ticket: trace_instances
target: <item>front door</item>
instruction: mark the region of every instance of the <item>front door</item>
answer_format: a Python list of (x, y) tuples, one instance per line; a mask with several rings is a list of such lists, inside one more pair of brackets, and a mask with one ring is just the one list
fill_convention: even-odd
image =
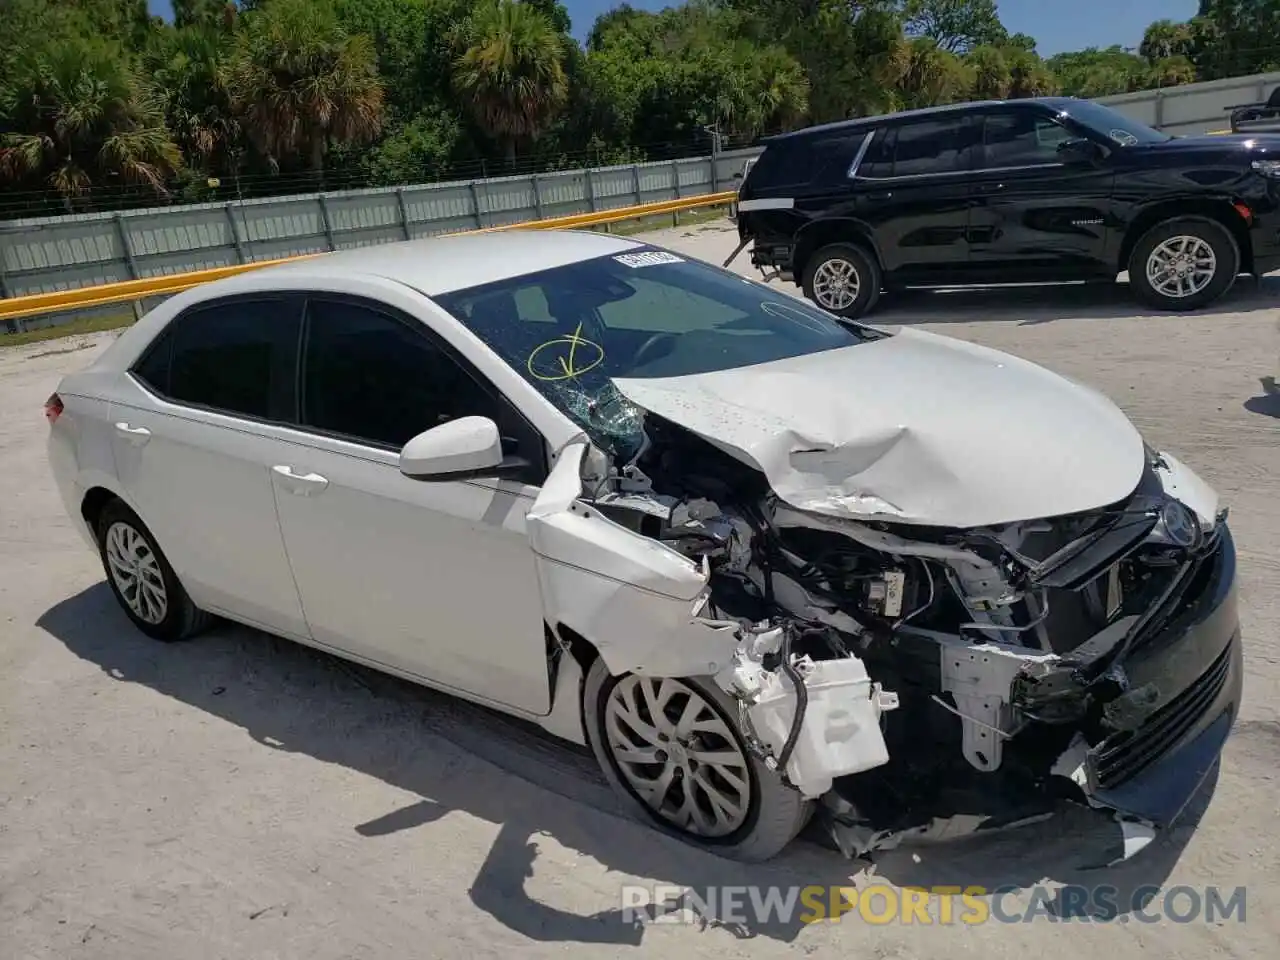
[(1052, 118), (1025, 108), (1010, 108), (985, 114), (983, 144), (972, 179), (973, 203), (969, 233), (970, 255), (975, 272), (988, 281), (1114, 278), (1118, 271), (1114, 260), (1120, 251), (1107, 248), (1108, 222), (1114, 174), (1106, 164), (1063, 163), (1056, 152), (1059, 143), (1076, 135)]
[(968, 233), (970, 205), (973, 201), (966, 177), (975, 153), (977, 132), (969, 117), (958, 115), (910, 122), (880, 130), (856, 169), (858, 218), (872, 227), (888, 280), (906, 284), (954, 282), (966, 274), (969, 256)]
[[(304, 323), (298, 428), (272, 470), (281, 527), (313, 641), (515, 710), (542, 716), (550, 710), (550, 692), (540, 590), (524, 523), (546, 468), (541, 439), (517, 413), (415, 320), (366, 301), (332, 298), (311, 298)], [(465, 414), (491, 416), (499, 425), (509, 452), (525, 456), (533, 464), (523, 481), (422, 482), (406, 478), (398, 470), (398, 450), (417, 433)]]

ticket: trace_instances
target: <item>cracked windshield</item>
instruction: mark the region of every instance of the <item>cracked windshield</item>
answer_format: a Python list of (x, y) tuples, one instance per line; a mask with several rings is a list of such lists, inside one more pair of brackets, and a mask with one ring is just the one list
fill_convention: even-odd
[(675, 377), (758, 364), (860, 343), (875, 336), (871, 331), (840, 323), (814, 307), (664, 250), (637, 249), (437, 297), (438, 301), (614, 456), (635, 450), (641, 441), (642, 415), (614, 386), (613, 378), (652, 378)]

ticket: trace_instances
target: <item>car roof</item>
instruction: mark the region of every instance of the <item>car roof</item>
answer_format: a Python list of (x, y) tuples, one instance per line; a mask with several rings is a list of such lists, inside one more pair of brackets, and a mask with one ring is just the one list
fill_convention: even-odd
[(935, 116), (946, 116), (999, 106), (1041, 105), (1060, 110), (1079, 102), (1076, 98), (1062, 97), (1043, 97), (1006, 100), (986, 100), (928, 107), (817, 125), (765, 138), (761, 142), (767, 146), (771, 142), (800, 139), (845, 131), (852, 132), (863, 129), (915, 119), (925, 119)]
[(369, 246), (310, 257), (256, 270), (246, 277), (260, 277), (322, 273), (329, 278), (372, 276), (399, 282), (430, 297), (642, 247), (641, 242), (586, 230), (517, 230), (448, 235)]

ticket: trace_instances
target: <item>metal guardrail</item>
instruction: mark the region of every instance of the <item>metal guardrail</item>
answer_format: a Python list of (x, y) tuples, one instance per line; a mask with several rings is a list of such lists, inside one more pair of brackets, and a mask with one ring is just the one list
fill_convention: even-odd
[[(81, 288), (0, 299), (0, 321), (69, 310), (137, 301), (144, 298), (174, 294), (202, 284), (278, 264), (329, 255), (323, 252), (139, 279)], [(586, 227), (730, 203), (736, 198), (735, 190), (618, 208), (600, 212), (567, 216), (443, 234), (442, 237), (525, 229), (569, 229)]]

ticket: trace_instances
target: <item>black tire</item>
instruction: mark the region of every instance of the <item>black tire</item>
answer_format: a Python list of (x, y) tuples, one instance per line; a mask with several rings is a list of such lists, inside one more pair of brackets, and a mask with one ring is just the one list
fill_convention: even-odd
[(743, 825), (725, 836), (710, 839), (678, 827), (652, 809), (626, 781), (620, 770), (608, 737), (605, 719), (606, 702), (619, 685), (635, 675), (612, 676), (601, 659), (596, 659), (591, 667), (584, 684), (584, 716), (587, 738), (606, 779), (629, 815), (685, 842), (730, 859), (748, 862), (764, 862), (780, 853), (804, 827), (812, 812), (812, 805), (747, 750), (733, 718), (737, 716), (736, 706), (730, 697), (713, 684), (704, 680), (683, 678), (675, 682), (696, 690), (726, 724), (736, 740), (736, 747), (748, 761), (750, 802)]
[[(1135, 245), (1127, 265), (1130, 287), (1139, 300), (1160, 310), (1177, 311), (1190, 311), (1206, 306), (1221, 297), (1233, 284), (1240, 269), (1240, 252), (1234, 238), (1226, 226), (1212, 219), (1201, 217), (1176, 217), (1159, 223), (1146, 232)], [(1194, 238), (1208, 245), (1212, 251), (1214, 260), (1212, 277), (1202, 289), (1184, 296), (1173, 296), (1159, 290), (1148, 276), (1147, 267), (1155, 251), (1164, 243), (1178, 237)]]
[[(848, 319), (860, 317), (873, 309), (881, 293), (882, 273), (876, 258), (863, 247), (846, 243), (837, 243), (822, 247), (805, 262), (801, 283), (805, 297), (829, 312)], [(820, 273), (834, 268), (837, 272), (848, 272), (857, 282), (856, 294), (850, 303), (844, 304), (843, 298), (830, 296), (819, 281)]]
[[(106, 504), (99, 515), (96, 531), (101, 559), (108, 584), (125, 614), (141, 632), (154, 639), (164, 642), (175, 642), (193, 636), (209, 626), (213, 617), (195, 606), (151, 533), (133, 511), (117, 498)], [(152, 556), (163, 587), (163, 609), (158, 619), (145, 619), (137, 613), (121, 585), (124, 579), (114, 572), (108, 538), (114, 527), (130, 530), (139, 545), (134, 553), (141, 557)], [(156, 611), (157, 605), (153, 600), (148, 608)], [(130, 536), (122, 530), (121, 536)]]

